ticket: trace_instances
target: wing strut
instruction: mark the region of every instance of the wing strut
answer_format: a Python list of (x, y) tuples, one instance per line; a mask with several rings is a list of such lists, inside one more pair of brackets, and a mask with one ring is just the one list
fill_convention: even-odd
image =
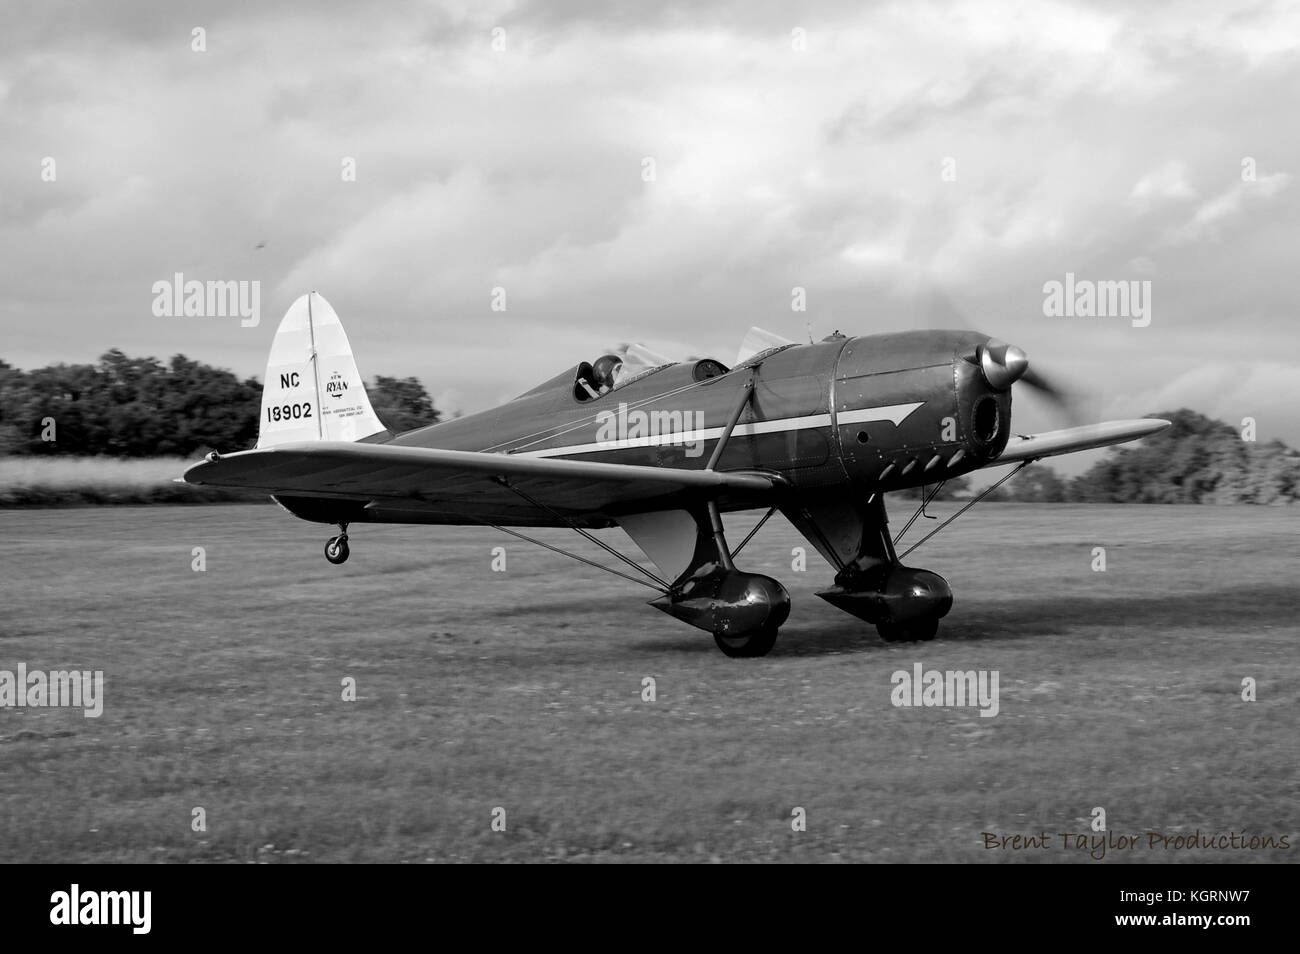
[(920, 505), (916, 511), (903, 527), (893, 541), (895, 547), (899, 542), (918, 518), (923, 516), (929, 519), (938, 519), (925, 512), (926, 506), (933, 501), (947, 481), (942, 479), (927, 495), (924, 485), (922, 489), (923, 497)]
[[(669, 591), (645, 580), (603, 565), (576, 554), (534, 538), (510, 528), (489, 522), (480, 518), (474, 517), (482, 524), (588, 565), (612, 574), (629, 581), (649, 587), (665, 594)], [(604, 543), (596, 539), (597, 543), (604, 547)], [(625, 559), (622, 554), (615, 554)], [(645, 569), (637, 565), (637, 569)]]
[[(496, 482), (535, 507), (549, 514), (568, 526), (580, 535), (647, 577), (652, 583), (646, 584), (667, 594), (670, 590), (670, 586), (655, 574), (595, 536), (568, 517), (540, 502), (525, 492), (511, 485), (506, 477), (495, 477)], [(505, 531), (573, 558), (629, 579), (634, 579), (619, 572), (576, 556), (556, 547), (552, 547), (513, 531)], [(504, 530), (506, 529), (493, 524), (486, 524)]]
[[(512, 485), (506, 476), (494, 476), (494, 481), (538, 509), (546, 512), (588, 540), (648, 578), (649, 582), (631, 576), (513, 530), (479, 519), (481, 523), (599, 569), (669, 594), (672, 588), (658, 576), (598, 538), (569, 518)], [(751, 402), (755, 386), (755, 377), (752, 369), (740, 399), (732, 412), (704, 471), (714, 471), (745, 409)], [(706, 507), (719, 561), (725, 569), (733, 569), (732, 554), (726, 543), (721, 515), (715, 497), (709, 497)], [(736, 550), (741, 549), (775, 511), (773, 506)]]
[(738, 546), (735, 547), (731, 554), (734, 558), (745, 546), (758, 532), (777, 510), (777, 506), (772, 506), (751, 530)]
[(732, 413), (706, 466), (705, 471), (711, 471), (715, 470), (730, 439), (736, 425), (744, 410), (751, 400), (755, 386), (755, 379), (752, 369), (748, 380), (743, 390), (740, 400)]
[[(954, 514), (899, 556), (899, 560), (905, 557), (938, 533), (1004, 483), (1009, 480), (1030, 464), (1034, 460), (1024, 460), (1016, 468), (988, 487)], [(912, 521), (908, 522), (909, 527)]]
[[(750, 404), (755, 386), (755, 374), (752, 368), (740, 398), (730, 417), (705, 468), (706, 471), (713, 471), (721, 459), (736, 426), (746, 407)], [(719, 564), (727, 571), (734, 570), (733, 555), (726, 542), (724, 527), (715, 496), (708, 499), (706, 506), (711, 531), (717, 553)]]

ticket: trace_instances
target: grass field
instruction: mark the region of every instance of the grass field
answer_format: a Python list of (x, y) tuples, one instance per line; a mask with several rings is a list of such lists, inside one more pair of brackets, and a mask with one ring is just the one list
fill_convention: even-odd
[[(1083, 850), (985, 850), (981, 833), (1087, 832), (1092, 808), (1105, 807), (1110, 833), (1242, 833), (1288, 837), (1291, 850), (1108, 850), (1104, 861), (1291, 861), (1296, 855), (1300, 703), (1300, 509), (1031, 505), (977, 507), (908, 560), (948, 576), (957, 599), (934, 644), (893, 646), (812, 595), (832, 574), (811, 548), (806, 573), (791, 572), (791, 549), (804, 541), (774, 518), (737, 561), (786, 582), (795, 608), (771, 657), (726, 660), (707, 636), (643, 604), (653, 593), (483, 528), (354, 527), (350, 563), (332, 568), (320, 554), (329, 531), (266, 506), (84, 508), (0, 512), (4, 543), (0, 669), (104, 669), (106, 706), (97, 720), (70, 709), (0, 709), (0, 861), (312, 861), (607, 860), (1088, 861)], [(998, 669), (1000, 714), (980, 719), (974, 709), (893, 707), (890, 674), (919, 662), (927, 669)], [(506, 546), (507, 573), (491, 572), (492, 547)], [(1258, 702), (1241, 701), (1242, 678), (1258, 680)], [(657, 701), (641, 701), (645, 676), (657, 680)], [(1091, 570), (1095, 546), (1106, 547), (1106, 572)], [(791, 830), (793, 808), (806, 809), (807, 831)], [(205, 548), (206, 571), (192, 571), (192, 547)], [(356, 679), (357, 701), (341, 700), (344, 678)], [(495, 807), (505, 808), (506, 831), (490, 828)], [(192, 831), (194, 808), (205, 810), (207, 831)], [(751, 523), (734, 521), (733, 543)], [(572, 534), (542, 532), (565, 546)]]

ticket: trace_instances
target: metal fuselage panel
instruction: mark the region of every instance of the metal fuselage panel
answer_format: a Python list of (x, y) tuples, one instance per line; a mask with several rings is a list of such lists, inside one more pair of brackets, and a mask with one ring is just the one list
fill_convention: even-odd
[[(722, 429), (742, 399), (751, 373), (746, 367), (697, 382), (694, 375), (695, 363), (681, 363), (653, 372), (592, 400), (580, 401), (574, 396), (573, 373), (557, 377), (553, 389), (528, 393), (501, 407), (399, 435), (392, 443), (605, 462), (693, 469), (706, 467), (718, 436), (703, 436), (683, 442), (671, 435)], [(789, 348), (768, 357), (754, 373), (754, 393), (717, 467), (721, 470), (762, 470), (781, 474), (798, 486), (821, 486), (845, 481), (831, 418), (830, 395), (836, 361), (848, 338)], [(644, 434), (647, 421), (657, 422), (659, 433)], [(746, 433), (749, 425), (756, 425), (756, 433)]]
[[(400, 434), (393, 444), (692, 469), (706, 467), (723, 430), (753, 378), (753, 392), (717, 465), (718, 470), (762, 471), (782, 478), (784, 494), (894, 490), (956, 476), (981, 466), (1003, 449), (1009, 432), (1010, 395), (989, 388), (972, 356), (987, 336), (966, 332), (924, 331), (833, 339), (779, 350), (751, 366), (697, 381), (696, 363), (688, 362), (657, 370), (592, 400), (578, 400), (573, 383), (580, 366), (497, 408)], [(683, 505), (670, 497), (650, 501), (630, 496), (603, 508), (608, 516)], [(726, 496), (719, 502), (724, 510), (747, 509), (767, 502)]]
[[(1002, 451), (1010, 433), (1011, 392), (993, 390), (984, 379), (975, 360), (975, 348), (988, 337), (977, 333), (952, 331), (885, 334), (852, 339), (841, 355), (836, 372), (835, 389), (839, 445), (850, 482), (865, 489), (889, 491), (938, 482), (984, 466)], [(886, 421), (853, 422), (855, 408), (919, 405), (896, 424)]]

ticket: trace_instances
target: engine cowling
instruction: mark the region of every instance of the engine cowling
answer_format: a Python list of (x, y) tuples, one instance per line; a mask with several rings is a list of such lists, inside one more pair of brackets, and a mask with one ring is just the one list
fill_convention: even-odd
[(1010, 435), (1011, 385), (1026, 373), (1029, 361), (1020, 350), (975, 332), (906, 332), (848, 340), (836, 364), (834, 396), (839, 451), (847, 477), (867, 492), (896, 490), (951, 479), (983, 466), (1002, 452)]

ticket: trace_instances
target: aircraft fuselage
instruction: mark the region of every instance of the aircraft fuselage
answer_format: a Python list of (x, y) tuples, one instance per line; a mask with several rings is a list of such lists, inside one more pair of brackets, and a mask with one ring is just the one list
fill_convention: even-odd
[[(925, 331), (836, 338), (778, 350), (752, 365), (709, 377), (700, 373), (719, 369), (715, 362), (683, 362), (645, 375), (596, 398), (581, 401), (573, 386), (581, 365), (499, 407), (398, 435), (393, 444), (681, 468), (705, 468), (753, 375), (753, 392), (715, 468), (776, 473), (796, 492), (848, 485), (867, 492), (895, 490), (955, 477), (985, 465), (1004, 448), (1009, 432), (1010, 391), (993, 389), (981, 373), (974, 351), (988, 337), (977, 333)], [(726, 510), (757, 505), (735, 497), (720, 502)], [(628, 502), (644, 510), (644, 499)]]

